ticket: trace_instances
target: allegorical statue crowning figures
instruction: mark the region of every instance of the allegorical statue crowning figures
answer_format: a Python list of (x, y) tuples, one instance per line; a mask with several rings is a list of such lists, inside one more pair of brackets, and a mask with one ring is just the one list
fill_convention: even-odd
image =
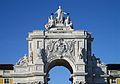
[[(50, 19), (48, 16), (48, 22), (45, 26), (46, 29), (48, 30), (52, 28), (54, 28), (58, 26), (61, 27), (59, 26), (66, 28), (66, 30), (69, 29), (71, 29), (72, 31), (73, 27), (72, 22), (69, 16), (65, 17), (67, 18), (65, 20), (64, 14), (68, 14), (63, 11), (61, 6), (59, 6), (58, 10), (54, 13), (51, 14)], [(57, 14), (57, 16), (54, 15)]]
[(60, 5), (58, 9), (55, 13), (56, 15), (56, 12), (58, 16), (56, 17), (58, 21), (63, 22), (63, 14), (67, 14), (64, 12), (63, 11), (61, 6)]

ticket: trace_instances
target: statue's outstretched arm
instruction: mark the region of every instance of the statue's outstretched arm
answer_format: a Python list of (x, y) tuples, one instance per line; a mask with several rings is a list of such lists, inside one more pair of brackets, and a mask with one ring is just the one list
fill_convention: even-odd
[(59, 12), (57, 11), (53, 14), (57, 14)]
[(65, 12), (63, 12), (63, 14), (68, 14)]

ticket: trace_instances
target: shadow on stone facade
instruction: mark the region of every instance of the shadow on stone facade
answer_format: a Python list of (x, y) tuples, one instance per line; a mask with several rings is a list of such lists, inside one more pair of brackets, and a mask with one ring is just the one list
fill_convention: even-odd
[[(86, 69), (88, 73), (88, 75), (86, 77), (87, 82), (85, 83), (88, 84), (107, 84), (107, 75), (106, 77), (107, 73), (106, 66), (104, 64), (103, 65), (98, 57), (97, 59), (95, 55), (94, 57), (94, 53), (92, 57), (91, 55), (91, 59), (89, 59), (87, 65), (86, 66), (87, 68)], [(88, 83), (88, 81), (89, 81), (89, 82)], [(91, 82), (92, 83), (90, 83), (90, 82)]]

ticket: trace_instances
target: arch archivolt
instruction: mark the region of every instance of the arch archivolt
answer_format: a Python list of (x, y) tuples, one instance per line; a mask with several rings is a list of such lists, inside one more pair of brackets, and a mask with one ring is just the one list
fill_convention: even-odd
[[(70, 59), (66, 57), (62, 58), (56, 57), (53, 57), (49, 58), (47, 62), (46, 67), (47, 71), (46, 69), (47, 72), (51, 69), (56, 66), (64, 66), (69, 69), (67, 70), (70, 70), (71, 74), (76, 71), (75, 67), (75, 63)], [(56, 64), (55, 65), (55, 63), (56, 63)]]
[(47, 75), (46, 76), (46, 81), (48, 82), (50, 80), (49, 75), (49, 71), (56, 66), (63, 66), (67, 68), (70, 72), (71, 74), (70, 81), (73, 82), (73, 77), (72, 76), (75, 71), (75, 65), (69, 58), (65, 57), (63, 58), (56, 57), (49, 59), (46, 65), (46, 69), (45, 67)]

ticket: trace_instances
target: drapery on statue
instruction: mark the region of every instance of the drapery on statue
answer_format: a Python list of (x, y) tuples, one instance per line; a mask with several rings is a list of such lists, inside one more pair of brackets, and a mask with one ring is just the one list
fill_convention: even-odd
[(68, 27), (72, 27), (72, 21), (71, 21), (69, 16), (68, 15), (65, 21), (65, 26)]
[(63, 11), (61, 6), (59, 6), (58, 10), (54, 13), (56, 14), (57, 12), (57, 17), (56, 17), (58, 21), (62, 22), (63, 20), (63, 14), (68, 14), (64, 12)]

